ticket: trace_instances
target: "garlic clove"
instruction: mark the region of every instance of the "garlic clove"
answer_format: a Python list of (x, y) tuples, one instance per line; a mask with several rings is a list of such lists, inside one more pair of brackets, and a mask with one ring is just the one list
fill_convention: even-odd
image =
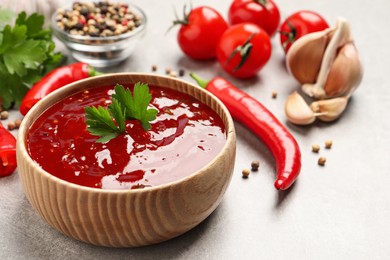
[(340, 97), (331, 99), (315, 101), (310, 104), (310, 107), (313, 113), (318, 114), (318, 119), (322, 121), (328, 122), (333, 121), (340, 117), (343, 112), (345, 109), (348, 103), (349, 97), (345, 96), (346, 97)]
[(347, 43), (339, 50), (335, 60), (334, 61), (329, 72), (326, 83), (324, 89), (327, 97), (333, 97), (349, 95), (354, 91), (361, 81), (363, 73), (362, 65), (356, 48), (353, 43)]
[(285, 113), (288, 120), (293, 123), (299, 125), (306, 125), (310, 124), (314, 122), (316, 118), (315, 114), (308, 105), (300, 94), (296, 91), (295, 90), (287, 99), (285, 105)]
[(333, 29), (325, 29), (327, 30), (312, 33), (305, 35), (297, 40), (291, 47), (288, 52), (286, 58), (286, 64), (289, 71), (301, 84), (308, 83), (315, 83), (320, 70), (322, 59), (328, 43), (332, 34)]

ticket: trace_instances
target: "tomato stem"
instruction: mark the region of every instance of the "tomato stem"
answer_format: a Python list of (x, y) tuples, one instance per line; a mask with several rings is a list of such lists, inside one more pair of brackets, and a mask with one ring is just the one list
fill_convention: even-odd
[(229, 63), (231, 60), (235, 55), (235, 54), (239, 52), (241, 57), (240, 63), (233, 69), (233, 73), (234, 72), (238, 70), (244, 65), (246, 61), (249, 57), (253, 46), (250, 42), (255, 35), (257, 33), (253, 33), (253, 34), (249, 36), (247, 40), (245, 41), (243, 45), (238, 46), (230, 55), (227, 60), (226, 63)]
[(210, 82), (203, 79), (196, 74), (194, 73), (190, 73), (190, 76), (196, 81), (199, 86), (205, 89), (206, 89), (206, 88), (208, 84)]
[(186, 9), (186, 5), (183, 6), (183, 17), (181, 20), (178, 16), (175, 10), (174, 8), (174, 10), (175, 20), (174, 20), (172, 25), (168, 28), (167, 32), (168, 32), (174, 27), (177, 25), (188, 25), (189, 23), (188, 17), (192, 10), (192, 5), (191, 3), (190, 10), (187, 14)]
[(286, 23), (290, 29), (290, 32), (280, 31), (278, 32), (287, 37), (287, 39), (282, 45), (283, 49), (286, 50), (287, 46), (287, 44), (291, 44), (295, 41), (297, 32), (296, 33), (296, 28), (290, 23), (288, 19), (287, 18)]
[(268, 4), (268, 0), (255, 0), (255, 2), (256, 2), (260, 5), (265, 9), (268, 11), (269, 10), (267, 6)]

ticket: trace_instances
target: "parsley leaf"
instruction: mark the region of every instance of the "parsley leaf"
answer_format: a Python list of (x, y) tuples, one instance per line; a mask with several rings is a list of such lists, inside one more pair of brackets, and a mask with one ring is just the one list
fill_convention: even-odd
[(96, 107), (86, 107), (85, 110), (87, 119), (86, 123), (88, 126), (88, 130), (92, 135), (101, 136), (96, 142), (105, 142), (117, 136), (121, 133), (120, 129), (116, 126), (110, 114), (109, 110), (101, 106)]
[(101, 136), (97, 141), (103, 143), (108, 141), (116, 137), (120, 134), (126, 132), (126, 119), (133, 120), (139, 120), (144, 130), (148, 130), (152, 127), (149, 122), (155, 119), (158, 111), (152, 108), (148, 109), (149, 104), (152, 99), (148, 85), (143, 83), (136, 83), (132, 94), (129, 89), (125, 89), (122, 85), (117, 84), (114, 88), (115, 92), (112, 96), (112, 102), (107, 108), (99, 107), (85, 107), (87, 129), (92, 135)]
[(20, 13), (15, 23), (20, 26), (24, 25), (27, 29), (26, 35), (30, 38), (36, 39), (34, 40), (41, 39), (50, 40), (51, 36), (51, 31), (48, 29), (44, 30), (43, 28), (44, 24), (44, 16), (40, 15), (36, 13), (31, 14), (28, 18), (26, 14), (27, 13), (24, 12)]
[(32, 40), (27, 40), (22, 44), (18, 45), (13, 48), (9, 48), (6, 53), (3, 54), (3, 61), (7, 68), (10, 74), (16, 74), (21, 77), (27, 75), (27, 69), (38, 69), (40, 64), (45, 60), (47, 56), (46, 56), (44, 47), (41, 42), (36, 41)]
[(112, 102), (112, 104), (108, 106), (108, 108), (111, 114), (114, 118), (118, 125), (119, 131), (124, 133), (125, 129), (126, 122), (125, 117), (125, 110), (122, 110), (120, 103), (115, 99), (113, 99)]
[[(29, 88), (24, 82), (24, 77), (21, 78), (15, 74), (12, 75), (8, 73), (7, 69), (4, 64), (0, 63), (0, 100), (2, 101), (2, 105), (7, 108), (12, 106), (13, 100), (22, 100)], [(35, 77), (35, 74), (30, 76)]]
[(51, 38), (51, 31), (43, 28), (44, 22), (44, 16), (35, 13), (29, 16), (24, 12), (19, 14), (13, 26), (9, 24), (5, 26), (5, 22), (9, 22), (13, 15), (11, 11), (0, 9), (0, 16), (4, 16), (0, 20), (0, 83), (0, 96), (2, 100), (2, 106), (9, 108), (13, 102), (20, 103), (26, 93), (31, 86), (42, 78), (45, 74), (59, 65), (63, 61), (61, 53), (54, 53), (55, 45)]
[(158, 111), (155, 109), (148, 109), (148, 106), (152, 98), (151, 94), (149, 92), (149, 88), (147, 84), (138, 82), (134, 85), (133, 96), (129, 89), (124, 89), (122, 85), (117, 84), (115, 88), (115, 94), (111, 95), (118, 100), (122, 107), (126, 108), (126, 115), (125, 113), (127, 119), (136, 119), (140, 121), (144, 129), (144, 130), (148, 130), (152, 127), (149, 122), (155, 119)]

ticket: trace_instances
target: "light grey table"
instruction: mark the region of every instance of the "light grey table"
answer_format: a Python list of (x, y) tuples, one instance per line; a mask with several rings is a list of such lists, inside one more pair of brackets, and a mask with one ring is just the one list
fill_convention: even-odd
[[(295, 186), (287, 192), (277, 192), (273, 186), (275, 176), (274, 160), (261, 141), (240, 124), (235, 124), (238, 138), (236, 164), (232, 181), (222, 202), (215, 212), (201, 224), (184, 235), (160, 244), (141, 248), (117, 249), (96, 247), (73, 240), (59, 233), (45, 223), (31, 207), (23, 192), (17, 171), (12, 176), (0, 179), (0, 259), (118, 259), (279, 259), (390, 259), (390, 181), (390, 123), (388, 114), (390, 110), (390, 82), (388, 78), (390, 65), (389, 0), (368, 1), (340, 0), (316, 1), (294, 0), (277, 1), (284, 18), (292, 12), (303, 9), (318, 11), (333, 25), (338, 15), (348, 19), (365, 67), (364, 78), (359, 88), (354, 94), (346, 112), (339, 121), (330, 124), (318, 123), (304, 128), (286, 124), (299, 142), (302, 152), (302, 168), (301, 175)], [(271, 60), (256, 78), (244, 81), (233, 79), (221, 70), (216, 62), (194, 62), (183, 55), (176, 44), (176, 28), (166, 35), (166, 31), (174, 17), (172, 5), (180, 12), (184, 1), (167, 1), (137, 0), (133, 2), (145, 9), (149, 20), (147, 34), (133, 56), (120, 66), (109, 70), (113, 72), (131, 71), (140, 72), (150, 72), (153, 63), (159, 67), (158, 73), (164, 74), (165, 67), (196, 72), (205, 78), (221, 75), (258, 99), (272, 111), (282, 122), (286, 123), (283, 107), (286, 97), (299, 86), (284, 68), (284, 56), (277, 37), (272, 39), (273, 49)], [(226, 17), (230, 1), (193, 1), (193, 6), (205, 4), (215, 7)], [(261, 163), (259, 172), (251, 174), (248, 179), (241, 179), (241, 170), (248, 167), (253, 159), (258, 159)], [(331, 150), (321, 149), (320, 154), (311, 153), (311, 145), (317, 143), (322, 146), (326, 139), (332, 139), (334, 144)], [(327, 161), (325, 168), (317, 165), (319, 155), (327, 156)], [(272, 90), (278, 92), (277, 100), (271, 98)], [(10, 116), (14, 119), (21, 116), (14, 110)], [(191, 81), (187, 73), (183, 79)]]

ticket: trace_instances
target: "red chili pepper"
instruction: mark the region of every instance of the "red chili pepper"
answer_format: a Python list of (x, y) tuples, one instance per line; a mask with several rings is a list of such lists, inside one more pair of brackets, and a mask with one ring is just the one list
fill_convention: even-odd
[(258, 101), (239, 89), (223, 78), (217, 77), (208, 82), (201, 79), (196, 75), (191, 73), (191, 77), (202, 87), (208, 90), (223, 102), (228, 109), (234, 119), (242, 123), (258, 136), (266, 145), (273, 155), (276, 163), (277, 178), (274, 184), (275, 188), (279, 190), (286, 190), (292, 185), (300, 173), (301, 165), (301, 155), (299, 147), (296, 141), (289, 131), (287, 130), (273, 114)]
[(86, 78), (93, 76), (101, 74), (95, 70), (85, 63), (80, 62), (61, 67), (55, 69), (43, 77), (40, 81), (33, 85), (31, 89), (27, 93), (21, 103), (20, 108), (20, 112), (24, 115), (40, 100), (47, 95), (55, 90), (73, 82)]
[(15, 171), (17, 165), (16, 158), (16, 139), (8, 130), (4, 128), (2, 124), (0, 122), (0, 177), (2, 177), (10, 175)]

